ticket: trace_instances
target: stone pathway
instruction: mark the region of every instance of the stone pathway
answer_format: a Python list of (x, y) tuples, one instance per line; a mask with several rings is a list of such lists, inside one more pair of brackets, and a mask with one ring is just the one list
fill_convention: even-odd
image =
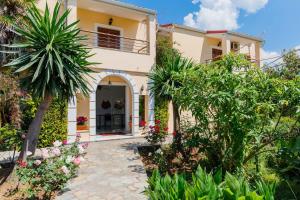
[(116, 140), (91, 143), (87, 150), (87, 155), (85, 156), (85, 160), (82, 164), (79, 171), (79, 176), (72, 180), (64, 192), (57, 197), (57, 200), (140, 200), (147, 199), (143, 192), (146, 186), (147, 177), (142, 163), (136, 150), (136, 145), (144, 142), (144, 139), (140, 138), (138, 139)]

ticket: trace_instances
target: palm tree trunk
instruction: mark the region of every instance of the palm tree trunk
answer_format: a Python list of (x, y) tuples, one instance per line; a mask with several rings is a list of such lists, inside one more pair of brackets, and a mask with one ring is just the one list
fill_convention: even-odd
[(28, 151), (32, 153), (33, 156), (35, 153), (39, 134), (41, 129), (41, 125), (45, 114), (48, 109), (50, 106), (53, 99), (53, 97), (49, 95), (46, 95), (46, 96), (40, 104), (37, 111), (35, 116), (29, 127), (28, 132), (26, 135), (26, 137), (23, 145), (22, 150), (19, 156), (19, 160), (25, 161), (27, 157), (27, 153)]
[(176, 103), (175, 104), (172, 100), (173, 111), (174, 129), (174, 139), (173, 137), (174, 142), (173, 144), (175, 145), (176, 149), (184, 155), (182, 143), (182, 135), (180, 131), (180, 117), (179, 108)]
[(172, 100), (173, 112), (174, 128), (174, 130), (176, 133), (180, 131), (180, 117), (179, 108), (176, 103), (175, 104)]

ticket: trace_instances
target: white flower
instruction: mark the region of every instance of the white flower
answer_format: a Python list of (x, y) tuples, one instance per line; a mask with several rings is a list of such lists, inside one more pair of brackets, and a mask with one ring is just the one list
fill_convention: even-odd
[(157, 152), (155, 153), (161, 154), (162, 154), (162, 153), (161, 149), (159, 149), (155, 151)]
[(72, 162), (74, 159), (74, 157), (73, 157), (69, 155), (68, 155), (66, 159), (66, 163), (68, 164)]
[(62, 145), (62, 142), (57, 140), (53, 143), (54, 147), (58, 147)]
[(34, 163), (34, 165), (39, 166), (40, 165), (42, 161), (40, 160), (35, 160)]
[(78, 145), (79, 154), (83, 154), (85, 150), (84, 149), (81, 145)]
[(61, 154), (60, 149), (58, 148), (54, 148), (52, 151), (52, 152), (54, 155), (55, 156), (60, 156)]
[(70, 173), (69, 169), (65, 166), (62, 166), (61, 169), (63, 173), (67, 175), (68, 174)]
[(49, 153), (47, 149), (42, 149), (41, 152), (42, 150), (42, 155), (43, 159), (46, 159), (50, 157)]

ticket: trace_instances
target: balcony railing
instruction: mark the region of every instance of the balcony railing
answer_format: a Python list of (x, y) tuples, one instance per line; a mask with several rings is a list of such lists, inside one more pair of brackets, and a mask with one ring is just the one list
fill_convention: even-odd
[(141, 54), (149, 54), (149, 42), (147, 41), (125, 37), (120, 36), (112, 34), (105, 33), (92, 31), (85, 30), (81, 30), (81, 34), (87, 36), (87, 40), (85, 42), (86, 45), (92, 47), (109, 49), (121, 51), (134, 53)]

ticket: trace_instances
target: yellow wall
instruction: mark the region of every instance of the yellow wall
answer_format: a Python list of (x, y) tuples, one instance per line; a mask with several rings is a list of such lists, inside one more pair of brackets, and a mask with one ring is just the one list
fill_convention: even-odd
[(92, 31), (96, 31), (96, 24), (100, 24), (108, 26), (109, 19), (112, 18), (113, 20), (112, 27), (118, 27), (122, 29), (123, 31), (123, 36), (126, 37), (135, 38), (133, 39), (147, 40), (147, 26), (145, 23), (134, 20), (110, 15), (105, 13), (101, 13), (93, 11), (80, 8), (78, 8), (77, 11), (78, 19), (80, 20), (79, 27), (84, 30)]
[(204, 43), (204, 38), (202, 34), (194, 31), (191, 31), (183, 29), (175, 28), (175, 30), (173, 33), (173, 37), (174, 47), (180, 51), (185, 57), (191, 58), (197, 62), (200, 62), (202, 52)]

